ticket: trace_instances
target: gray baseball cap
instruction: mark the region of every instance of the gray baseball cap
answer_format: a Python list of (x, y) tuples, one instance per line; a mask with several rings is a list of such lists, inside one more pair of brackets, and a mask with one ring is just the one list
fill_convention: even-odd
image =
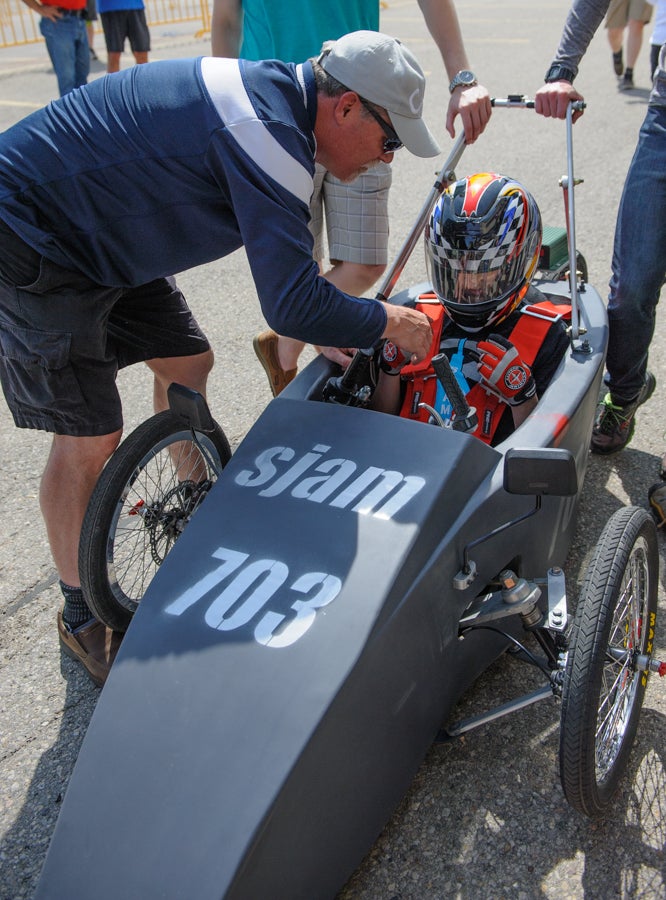
[(431, 157), (441, 153), (440, 148), (422, 118), (425, 78), (422, 69), (413, 54), (397, 39), (378, 32), (368, 31), (355, 31), (325, 45), (318, 61), (324, 70), (348, 88), (372, 103), (387, 110), (394, 129), (406, 148), (417, 157)]

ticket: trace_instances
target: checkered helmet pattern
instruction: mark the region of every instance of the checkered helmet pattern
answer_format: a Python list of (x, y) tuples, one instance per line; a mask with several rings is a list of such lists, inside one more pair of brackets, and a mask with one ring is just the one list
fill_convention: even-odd
[(535, 200), (523, 186), (507, 176), (491, 173), (479, 173), (453, 183), (437, 201), (425, 231), (426, 263), (433, 288), (450, 316), (459, 324), (471, 331), (477, 331), (508, 316), (524, 295), (538, 263), (542, 232), (540, 212)]

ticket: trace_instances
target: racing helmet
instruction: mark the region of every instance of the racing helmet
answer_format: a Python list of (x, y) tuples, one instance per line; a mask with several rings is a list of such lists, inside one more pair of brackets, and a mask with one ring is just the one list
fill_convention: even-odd
[(475, 332), (504, 319), (516, 308), (527, 291), (539, 259), (542, 235), (541, 216), (535, 200), (523, 186), (509, 177), (491, 173), (478, 173), (451, 184), (437, 201), (425, 230), (426, 265), (432, 286), (450, 317), (464, 329)]

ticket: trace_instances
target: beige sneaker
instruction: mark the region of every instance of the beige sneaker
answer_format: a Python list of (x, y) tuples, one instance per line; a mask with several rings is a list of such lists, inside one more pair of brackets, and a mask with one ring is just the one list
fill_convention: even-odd
[(92, 681), (99, 687), (103, 686), (116, 656), (122, 640), (123, 634), (111, 630), (95, 619), (71, 631), (62, 619), (62, 613), (58, 612), (57, 624), (60, 643), (63, 650), (68, 656), (82, 663)]
[(666, 525), (666, 485), (663, 481), (652, 485), (648, 492), (648, 501), (657, 521), (659, 527)]
[(280, 365), (278, 353), (278, 335), (273, 331), (269, 329), (256, 336), (253, 341), (254, 350), (268, 377), (273, 397), (277, 396), (296, 376), (298, 369), (284, 370)]

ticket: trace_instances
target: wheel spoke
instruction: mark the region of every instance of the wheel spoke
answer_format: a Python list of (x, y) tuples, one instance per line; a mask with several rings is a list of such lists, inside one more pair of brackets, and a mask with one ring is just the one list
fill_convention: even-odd
[(640, 548), (634, 548), (623, 576), (620, 594), (614, 610), (608, 644), (608, 648), (619, 648), (629, 652), (620, 665), (617, 659), (606, 653), (606, 662), (602, 671), (602, 681), (595, 739), (597, 776), (601, 781), (611, 769), (619, 752), (631, 713), (636, 686), (636, 674), (632, 667), (632, 656), (640, 647), (642, 638), (641, 629), (641, 611), (645, 601), (645, 555)]
[[(108, 566), (109, 580), (121, 602), (139, 602), (156, 572), (199, 505), (216, 476), (205, 456), (192, 440), (182, 439), (167, 442), (142, 463), (121, 500), (116, 526), (110, 540)], [(206, 485), (205, 489), (197, 491), (199, 483)], [(185, 476), (194, 475), (196, 481)]]
[(647, 680), (637, 668), (638, 657), (646, 652), (648, 624), (655, 619), (657, 600), (658, 552), (656, 528), (645, 509), (627, 507), (617, 511), (605, 527), (588, 568), (577, 612), (572, 642), (568, 650), (562, 697), (562, 724), (560, 738), (560, 773), (566, 797), (573, 806), (586, 815), (596, 817), (607, 811), (624, 769), (635, 735)]

